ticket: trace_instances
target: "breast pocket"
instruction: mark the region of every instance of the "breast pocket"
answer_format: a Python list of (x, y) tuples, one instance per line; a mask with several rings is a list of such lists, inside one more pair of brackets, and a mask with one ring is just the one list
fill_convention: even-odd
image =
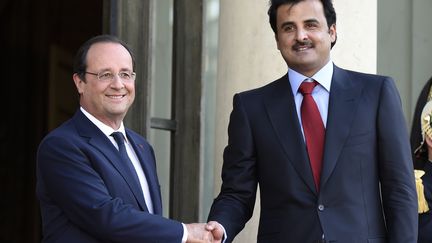
[(368, 243), (386, 243), (387, 241), (385, 237), (380, 237), (382, 238), (378, 238), (368, 239)]
[(374, 141), (374, 134), (376, 133), (371, 132), (367, 132), (365, 133), (359, 134), (352, 136), (348, 137), (348, 138), (345, 144), (345, 147), (354, 146), (363, 144)]

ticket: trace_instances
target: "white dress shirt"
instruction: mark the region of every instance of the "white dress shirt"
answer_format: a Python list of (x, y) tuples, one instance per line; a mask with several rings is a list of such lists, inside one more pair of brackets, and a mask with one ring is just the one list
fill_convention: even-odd
[(299, 123), (303, 134), (304, 135), (302, 124), (300, 108), (303, 99), (303, 95), (298, 90), (302, 82), (306, 79), (310, 78), (320, 83), (312, 90), (312, 95), (318, 107), (324, 126), (326, 126), (328, 111), (329, 97), (332, 77), (333, 75), (333, 62), (329, 61), (327, 64), (311, 77), (307, 77), (291, 69), (288, 70), (288, 75), (289, 81), (291, 85), (293, 96), (294, 96)]
[(150, 213), (153, 214), (153, 206), (150, 194), (148, 183), (140, 162), (136, 154), (128, 140), (126, 135), (124, 125), (122, 121), (120, 127), (117, 131), (103, 123), (89, 113), (82, 107), (80, 107), (81, 110), (87, 118), (99, 128), (107, 137), (118, 150), (118, 146), (115, 140), (111, 134), (114, 132), (120, 132), (124, 135), (125, 141), (125, 145), (128, 156), (132, 163), (138, 177), (139, 181), (144, 197), (146, 205)]
[[(153, 206), (150, 194), (148, 183), (140, 162), (136, 154), (128, 140), (126, 135), (124, 125), (122, 121), (120, 127), (117, 131), (108, 126), (100, 121), (92, 115), (86, 111), (82, 106), (80, 109), (87, 118), (94, 124), (104, 133), (118, 150), (118, 145), (117, 143), (111, 134), (114, 132), (120, 132), (124, 135), (125, 141), (125, 146), (129, 157), (133, 165), (138, 177), (141, 188), (142, 189), (146, 205), (150, 213), (153, 214)], [(182, 223), (183, 229), (182, 243), (186, 242), (188, 236), (188, 232), (185, 224)]]

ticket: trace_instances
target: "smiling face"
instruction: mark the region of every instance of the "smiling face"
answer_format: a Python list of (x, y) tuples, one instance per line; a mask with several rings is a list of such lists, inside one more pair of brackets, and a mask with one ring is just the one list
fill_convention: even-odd
[(98, 73), (107, 71), (114, 74), (115, 78), (111, 81), (100, 81), (96, 75), (89, 74), (85, 74), (85, 80), (81, 79), (78, 74), (74, 74), (73, 79), (80, 95), (80, 105), (88, 112), (107, 125), (117, 130), (123, 119), (134, 100), (135, 96), (135, 90), (134, 81), (122, 81), (117, 74), (122, 71), (133, 72), (133, 65), (132, 58), (128, 51), (120, 43), (104, 42), (100, 42), (92, 45), (88, 51), (86, 60), (87, 66), (86, 72)]
[(306, 76), (311, 77), (326, 64), (330, 59), (330, 55), (331, 43), (336, 40), (336, 25), (328, 27), (321, 1), (315, 0), (305, 0), (294, 4), (285, 4), (280, 6), (277, 10), (276, 22), (277, 32), (276, 36), (277, 46), (289, 68), (290, 68)]

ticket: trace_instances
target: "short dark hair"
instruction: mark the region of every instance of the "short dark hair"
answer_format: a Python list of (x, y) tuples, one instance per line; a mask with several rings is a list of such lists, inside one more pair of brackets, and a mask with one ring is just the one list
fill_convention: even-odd
[(78, 74), (81, 79), (85, 80), (84, 75), (86, 71), (87, 67), (87, 53), (91, 46), (97, 43), (117, 43), (123, 46), (128, 51), (131, 56), (133, 64), (133, 70), (135, 70), (135, 59), (132, 51), (130, 47), (123, 41), (117, 37), (112, 35), (98, 35), (88, 40), (83, 44), (81, 46), (77, 52), (74, 62), (73, 71), (74, 73)]
[[(293, 5), (306, 0), (270, 0), (270, 6), (268, 10), (269, 20), (271, 27), (273, 30), (276, 35), (277, 33), (277, 10), (281, 5), (288, 4), (293, 4)], [(327, 23), (329, 29), (333, 24), (336, 24), (336, 14), (335, 10), (333, 6), (332, 0), (319, 0), (321, 1), (323, 5), (324, 13)], [(336, 42), (336, 39), (331, 45), (332, 48)]]

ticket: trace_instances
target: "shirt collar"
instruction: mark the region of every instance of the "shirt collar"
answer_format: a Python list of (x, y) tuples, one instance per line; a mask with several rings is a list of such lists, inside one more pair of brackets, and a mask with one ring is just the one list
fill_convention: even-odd
[[(321, 68), (318, 72), (314, 74), (311, 78), (315, 80), (324, 88), (329, 92), (330, 92), (331, 80), (332, 80), (333, 72), (333, 62), (329, 61), (326, 65)], [(288, 69), (288, 74), (289, 82), (290, 82), (293, 94), (296, 94), (300, 85), (305, 79), (309, 78), (292, 69)]]
[(112, 133), (118, 131), (116, 132), (121, 132), (124, 136), (127, 142), (126, 132), (125, 134), (125, 128), (123, 122), (121, 124), (118, 130), (115, 130), (109, 126), (105, 124), (88, 112), (82, 107), (80, 107), (80, 109), (87, 118), (93, 123), (109, 138), (110, 138)]

